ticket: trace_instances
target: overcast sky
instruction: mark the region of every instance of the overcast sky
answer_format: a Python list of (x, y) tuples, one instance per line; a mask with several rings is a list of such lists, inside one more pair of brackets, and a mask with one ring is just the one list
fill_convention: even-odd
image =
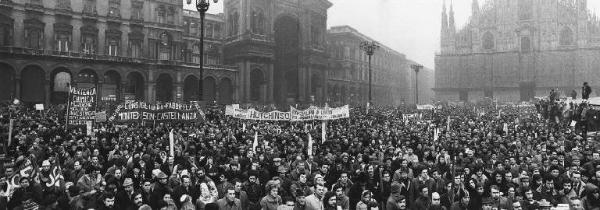
[[(406, 54), (407, 58), (423, 64), (429, 68), (434, 68), (434, 55), (439, 50), (439, 46), (441, 19), (441, 11), (444, 0), (328, 0), (334, 4), (329, 10), (328, 15), (328, 27), (339, 25), (349, 25), (355, 28), (364, 34), (401, 53)], [(460, 28), (467, 20), (471, 12), (471, 6), (472, 0), (453, 0), (454, 9), (457, 28)], [(600, 9), (600, 0), (592, 0), (588, 2), (588, 8), (599, 13)], [(225, 0), (221, 0), (216, 5), (212, 5), (209, 12), (214, 13), (219, 13), (223, 11), (221, 3)], [(448, 8), (451, 0), (446, 0)], [(479, 0), (481, 6), (485, 0)]]

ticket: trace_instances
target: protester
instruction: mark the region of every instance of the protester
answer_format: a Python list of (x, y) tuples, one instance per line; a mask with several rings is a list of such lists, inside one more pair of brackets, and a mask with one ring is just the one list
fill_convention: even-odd
[(582, 92), (582, 99), (586, 100), (589, 99), (590, 93), (591, 95), (592, 90), (588, 83), (586, 82), (583, 83)]
[[(475, 104), (440, 104), (433, 110), (417, 110), (411, 107), (371, 107), (368, 115), (361, 107), (353, 108), (349, 119), (333, 120), (326, 123), (326, 139), (321, 139), (321, 122), (274, 122), (242, 120), (224, 115), (223, 107), (206, 107), (203, 121), (175, 121), (118, 123), (111, 121), (94, 124), (92, 133), (88, 134), (85, 128), (74, 126), (65, 131), (64, 112), (57, 106), (43, 112), (33, 112), (24, 104), (13, 111), (14, 124), (11, 145), (7, 147), (6, 161), (2, 166), (0, 185), (0, 206), (5, 205), (7, 209), (203, 209), (239, 209), (246, 210), (273, 209), (315, 210), (332, 209), (364, 210), (431, 209), (534, 209), (567, 204), (576, 209), (600, 208), (598, 185), (600, 181), (600, 145), (594, 136), (585, 136), (580, 127), (570, 127), (570, 119), (591, 117), (582, 114), (582, 106), (543, 101), (535, 105), (517, 105), (485, 103)], [(0, 106), (0, 129), (8, 133), (9, 120), (8, 106)], [(176, 139), (171, 156), (169, 136), (172, 130)], [(308, 133), (313, 139), (312, 155), (308, 153)], [(265, 107), (254, 107), (258, 110), (273, 110)]]

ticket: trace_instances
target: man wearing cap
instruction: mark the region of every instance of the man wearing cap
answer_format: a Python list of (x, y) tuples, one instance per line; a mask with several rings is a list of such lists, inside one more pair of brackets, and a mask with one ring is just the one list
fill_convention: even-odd
[(134, 193), (133, 180), (130, 178), (125, 178), (123, 184), (123, 189), (118, 190), (117, 194), (115, 198), (115, 206), (119, 209), (126, 209), (130, 207), (133, 203), (133, 197)]
[(154, 189), (151, 194), (150, 199), (151, 199), (150, 203), (152, 208), (155, 209), (159, 209), (160, 201), (164, 200), (163, 199), (163, 195), (167, 193), (169, 191), (169, 187), (167, 186), (167, 182), (168, 176), (163, 172), (159, 170), (157, 170), (156, 180), (154, 184)]

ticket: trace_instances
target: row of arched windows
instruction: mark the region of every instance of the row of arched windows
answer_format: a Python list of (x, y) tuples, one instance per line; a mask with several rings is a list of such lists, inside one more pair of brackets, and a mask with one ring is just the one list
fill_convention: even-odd
[[(563, 46), (567, 46), (574, 45), (574, 38), (573, 31), (568, 27), (564, 27), (561, 31), (559, 35), (559, 45)], [(485, 32), (481, 38), (482, 42), (482, 48), (486, 50), (491, 50), (495, 48), (495, 40), (494, 35), (490, 32)], [(527, 36), (527, 39), (521, 39), (521, 50), (524, 51), (528, 51), (531, 47), (530, 39)]]

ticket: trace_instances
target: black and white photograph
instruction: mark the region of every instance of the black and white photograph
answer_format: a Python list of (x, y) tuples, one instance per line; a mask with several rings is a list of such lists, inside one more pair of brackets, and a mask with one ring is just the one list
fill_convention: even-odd
[(600, 210), (600, 0), (0, 0), (0, 210)]

